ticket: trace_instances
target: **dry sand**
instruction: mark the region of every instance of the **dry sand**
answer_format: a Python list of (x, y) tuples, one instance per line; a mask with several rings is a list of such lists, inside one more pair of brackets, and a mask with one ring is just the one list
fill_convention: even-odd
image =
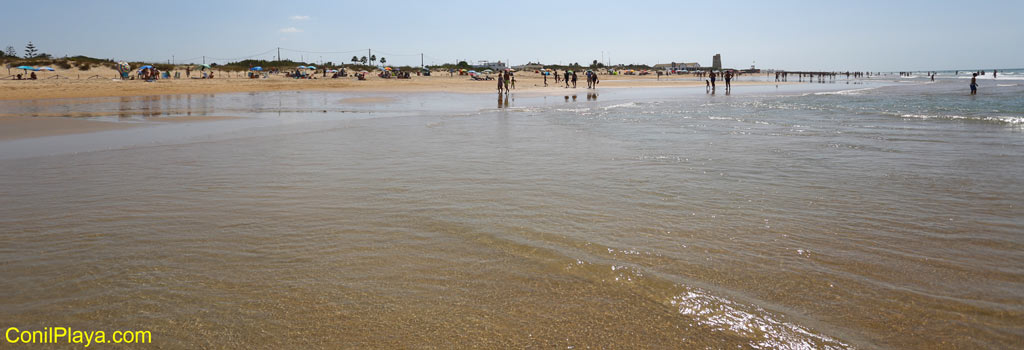
[[(360, 81), (351, 76), (337, 79), (323, 78), (302, 80), (287, 78), (282, 75), (272, 75), (267, 79), (246, 79), (243, 73), (217, 71), (214, 79), (173, 79), (150, 82), (135, 80), (125, 81), (114, 79), (117, 75), (116, 71), (106, 68), (95, 68), (86, 72), (74, 70), (59, 70), (55, 72), (38, 72), (39, 80), (32, 81), (0, 80), (0, 100), (60, 99), (69, 98), (140, 96), (178, 94), (197, 94), (241, 92), (315, 90), (332, 91), (426, 92), (449, 92), (472, 93), (495, 92), (497, 81), (473, 81), (467, 76), (450, 76), (446, 73), (437, 73), (429, 77), (415, 75), (410, 79), (382, 79), (370, 73), (366, 81)], [(695, 78), (670, 81), (660, 80), (655, 76), (617, 75), (602, 75), (599, 88), (657, 87), (704, 86), (704, 80)], [(563, 91), (562, 87), (555, 85), (553, 77), (549, 77), (549, 87), (543, 87), (543, 76), (533, 72), (516, 72), (517, 92)], [(586, 88), (585, 77), (579, 76), (578, 88)], [(752, 82), (735, 82), (737, 86)], [(675, 75), (673, 79), (685, 78)]]

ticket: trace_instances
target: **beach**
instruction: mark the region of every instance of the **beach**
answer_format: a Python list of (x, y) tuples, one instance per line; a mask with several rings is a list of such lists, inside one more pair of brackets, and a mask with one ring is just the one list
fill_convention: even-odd
[[(603, 79), (598, 90), (530, 88), (500, 96), (474, 82), (441, 76), (407, 81), (366, 81), (371, 84), (402, 84), (425, 91), (345, 88), (360, 81), (184, 81), (179, 88), (194, 93), (146, 95), (151, 86), (177, 86), (179, 82), (97, 82), (89, 98), (0, 101), (6, 132), (0, 140), (0, 197), (7, 198), (0, 220), (3, 241), (0, 317), (28, 330), (56, 325), (82, 329), (142, 329), (152, 331), (154, 343), (167, 348), (227, 347), (238, 348), (533, 348), (1012, 348), (1021, 341), (1022, 231), (1024, 152), (1019, 84), (985, 85), (986, 95), (966, 101), (959, 82), (846, 81), (833, 84), (748, 84), (713, 95), (691, 81), (665, 87), (655, 80)], [(246, 91), (264, 82), (289, 87), (278, 91)], [(466, 91), (436, 91), (442, 83), (464, 87)], [(208, 84), (226, 92), (198, 92)], [(33, 132), (8, 132), (7, 125)]]
[[(360, 81), (351, 76), (333, 79), (316, 75), (318, 79), (290, 79), (281, 74), (271, 74), (268, 79), (247, 79), (242, 72), (215, 71), (215, 79), (185, 79), (182, 70), (182, 79), (167, 79), (150, 82), (114, 79), (119, 74), (113, 69), (98, 67), (86, 72), (71, 69), (40, 73), (40, 81), (0, 80), (0, 100), (109, 97), (242, 92), (283, 91), (363, 91), (446, 92), (479, 93), (496, 91), (496, 81), (475, 81), (465, 75), (450, 77), (448, 73), (435, 72), (430, 77), (413, 75), (411, 79), (384, 79), (369, 73), (366, 81)], [(678, 79), (682, 76), (660, 79), (654, 75), (602, 75), (599, 87), (606, 88), (704, 86), (704, 79), (696, 78)], [(543, 77), (536, 72), (516, 72), (517, 91), (529, 92), (544, 91), (563, 91), (565, 86), (556, 86), (554, 78), (549, 76), (549, 87), (543, 87)], [(585, 76), (580, 76), (576, 90), (585, 89), (586, 85)], [(740, 78), (736, 84), (741, 85), (753, 83)], [(57, 76), (67, 77), (58, 79), (52, 78)]]
[[(114, 69), (98, 67), (85, 72), (73, 69), (39, 73), (40, 80), (0, 80), (0, 101), (23, 102), (12, 104), (37, 106), (56, 105), (72, 106), (103, 100), (114, 101), (138, 97), (152, 99), (156, 96), (171, 96), (252, 92), (299, 91), (386, 93), (492, 93), (496, 91), (496, 81), (473, 81), (469, 76), (436, 72), (431, 76), (414, 76), (410, 79), (381, 78), (371, 73), (363, 82), (351, 76), (339, 78), (295, 79), (286, 77), (282, 74), (268, 74), (268, 78), (250, 79), (240, 72), (215, 71), (215, 79), (168, 79), (152, 81), (114, 79), (118, 74)], [(30, 113), (20, 113), (10, 109), (0, 111), (0, 125), (4, 130), (0, 137), (8, 139), (108, 130), (139, 125), (107, 123), (94, 118), (119, 114), (113, 110), (96, 113), (70, 108), (63, 108), (50, 111), (29, 108)], [(675, 87), (703, 87), (704, 79), (687, 76), (666, 77), (630, 75), (602, 75), (599, 87), (607, 89)], [(549, 86), (543, 86), (544, 77), (534, 71), (516, 72), (517, 82), (516, 93), (553, 95), (580, 94), (588, 91), (584, 76), (577, 84), (577, 88), (565, 88), (564, 83), (555, 85), (553, 76), (548, 77)], [(164, 118), (160, 122), (217, 120), (225, 116), (186, 117)], [(374, 99), (358, 98), (338, 102), (342, 104), (356, 104), (382, 102)], [(736, 86), (765, 85), (764, 81), (737, 79)], [(127, 111), (131, 116), (139, 111)], [(58, 117), (44, 120), (38, 117)]]

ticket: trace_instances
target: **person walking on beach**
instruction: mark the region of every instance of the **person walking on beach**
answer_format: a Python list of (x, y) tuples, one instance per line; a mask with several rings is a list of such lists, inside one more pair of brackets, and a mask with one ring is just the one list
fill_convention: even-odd
[(710, 83), (713, 91), (716, 87), (715, 83), (716, 79), (716, 74), (714, 71), (710, 71), (709, 75), (708, 75), (710, 79)]
[(565, 88), (569, 88), (570, 78), (570, 71), (568, 70), (567, 69), (564, 73), (564, 77), (563, 77), (565, 85)]
[(503, 93), (504, 91), (504, 79), (502, 74), (498, 74), (497, 81), (497, 88), (499, 95)]
[(548, 73), (546, 72), (542, 72), (542, 74), (544, 81), (544, 86), (547, 87), (548, 85), (547, 79), (548, 75)]
[(577, 75), (575, 71), (573, 71), (571, 76), (572, 80), (572, 84), (574, 89), (576, 88), (577, 78), (578, 80)]
[(978, 75), (978, 73), (974, 73), (971, 79), (970, 87), (971, 91), (971, 95), (976, 95), (977, 93), (977, 83), (976, 79)]
[(186, 77), (189, 78), (190, 78), (190, 71), (191, 71), (190, 67), (186, 67)]
[(515, 89), (515, 79), (514, 72), (509, 72), (510, 82), (511, 89)]

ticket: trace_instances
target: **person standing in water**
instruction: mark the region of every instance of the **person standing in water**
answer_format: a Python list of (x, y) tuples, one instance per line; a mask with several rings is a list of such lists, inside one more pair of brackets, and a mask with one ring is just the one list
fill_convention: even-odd
[(714, 90), (716, 87), (715, 83), (716, 79), (716, 74), (714, 71), (710, 71), (709, 77), (712, 90)]
[(726, 89), (727, 91), (731, 90), (732, 71), (728, 71), (724, 74), (724, 78), (726, 83)]
[(578, 80), (577, 75), (575, 71), (573, 71), (571, 76), (572, 84), (572, 85), (575, 90), (577, 81)]
[(504, 78), (502, 74), (498, 74), (497, 81), (497, 88), (499, 95), (504, 92)]
[(997, 75), (997, 70), (993, 70), (993, 79), (995, 79)]
[(971, 91), (971, 95), (976, 95), (977, 93), (977, 84), (976, 79), (978, 75), (978, 73), (974, 73), (971, 79), (970, 87)]

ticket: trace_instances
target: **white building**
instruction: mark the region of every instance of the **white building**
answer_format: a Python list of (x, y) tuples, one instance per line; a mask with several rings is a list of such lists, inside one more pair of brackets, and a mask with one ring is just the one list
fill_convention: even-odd
[(495, 62), (485, 61), (478, 61), (478, 63), (474, 65), (473, 64), (474, 68), (481, 69), (503, 70), (507, 68), (505, 63), (500, 61)]

